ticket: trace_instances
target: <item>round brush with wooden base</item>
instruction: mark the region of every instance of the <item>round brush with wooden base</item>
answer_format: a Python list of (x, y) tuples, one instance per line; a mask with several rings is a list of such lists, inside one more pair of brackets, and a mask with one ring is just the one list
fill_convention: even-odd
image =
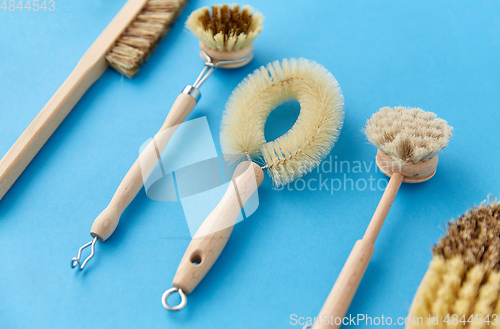
[(435, 114), (415, 108), (394, 107), (394, 108), (384, 107), (368, 120), (365, 130), (368, 140), (379, 148), (377, 153), (376, 160), (377, 165), (383, 173), (390, 177), (389, 182), (378, 206), (362, 239), (357, 241), (346, 262), (318, 317), (318, 322), (313, 327), (314, 329), (327, 328), (339, 328), (367, 268), (374, 251), (374, 244), (402, 182), (415, 183), (423, 182), (431, 178), (435, 174), (438, 162), (438, 153), (447, 145), (451, 135), (451, 129), (444, 120), (437, 118)]

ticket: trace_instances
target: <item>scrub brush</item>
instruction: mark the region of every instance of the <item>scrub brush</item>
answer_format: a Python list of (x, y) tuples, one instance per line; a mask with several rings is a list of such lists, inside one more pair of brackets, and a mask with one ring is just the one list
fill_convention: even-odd
[(489, 328), (500, 328), (500, 204), (495, 200), (487, 204), (483, 204), (470, 210), (454, 222), (449, 224), (446, 234), (432, 249), (433, 258), (413, 301), (410, 312), (408, 329), (423, 328)]
[(166, 33), (184, 6), (185, 0), (129, 0), (83, 56), (74, 70), (5, 155), (0, 161), (0, 199), (3, 197), (49, 138), (92, 84), (101, 76), (109, 65), (113, 67), (126, 76), (131, 77), (138, 71), (142, 63), (146, 60), (157, 44)]
[[(71, 266), (83, 269), (88, 261), (93, 257), (96, 241), (102, 242), (109, 238), (117, 227), (121, 215), (135, 197), (155, 167), (170, 138), (178, 125), (184, 121), (194, 108), (201, 96), (199, 89), (215, 68), (234, 68), (243, 66), (251, 60), (253, 55), (253, 48), (252, 41), (262, 29), (263, 16), (247, 6), (240, 11), (239, 5), (221, 5), (212, 7), (212, 17), (207, 7), (199, 9), (190, 15), (187, 25), (198, 36), (202, 37), (200, 56), (206, 61), (205, 66), (193, 85), (186, 86), (175, 101), (165, 121), (159, 131), (145, 148), (126, 175), (108, 205), (94, 221), (90, 233), (92, 240), (80, 248), (77, 256), (72, 259)], [(91, 246), (91, 253), (80, 266), (81, 254), (84, 248)], [(117, 52), (109, 55), (117, 62), (121, 58)], [(213, 50), (212, 46), (223, 50)], [(121, 65), (125, 65), (126, 61), (121, 61)], [(211, 42), (209, 35), (214, 35)], [(212, 30), (220, 32), (215, 34)], [(208, 42), (207, 46), (202, 42)]]
[(403, 181), (413, 183), (422, 182), (429, 179), (435, 174), (438, 161), (438, 153), (446, 147), (451, 137), (451, 128), (444, 120), (440, 119), (433, 113), (416, 108), (394, 107), (396, 108), (383, 107), (369, 119), (364, 130), (369, 141), (378, 147), (376, 159), (377, 165), (383, 173), (391, 178), (362, 240), (357, 241), (318, 317), (319, 321), (312, 328), (337, 328), (341, 326), (334, 319), (342, 319), (346, 313), (364, 274), (374, 251), (374, 244), (397, 193)]
[[(221, 138), (222, 150), (227, 159), (239, 162), (228, 189), (217, 206), (204, 221), (194, 236), (183, 257), (173, 280), (173, 287), (165, 292), (162, 297), (162, 305), (169, 310), (180, 310), (186, 305), (186, 293), (191, 293), (213, 265), (226, 244), (242, 208), (264, 180), (263, 170), (267, 169), (275, 186), (282, 186), (308, 173), (318, 165), (330, 151), (338, 137), (343, 123), (343, 97), (337, 81), (325, 68), (315, 62), (302, 59), (284, 59), (281, 63), (276, 61), (258, 69), (244, 79), (233, 92), (229, 99), (222, 119)], [(274, 141), (266, 142), (264, 135), (264, 125), (269, 114), (280, 104), (296, 98), (301, 107), (299, 116), (296, 122), (288, 132)], [(168, 296), (176, 291), (181, 295), (180, 305), (172, 306), (167, 303)]]
[[(212, 11), (205, 7), (195, 11), (189, 17), (186, 23), (187, 28), (200, 40), (200, 46), (202, 50), (216, 59), (221, 56), (226, 56), (232, 52), (236, 52), (241, 50), (250, 51), (253, 46), (253, 40), (261, 33), (264, 18), (262, 14), (256, 12), (249, 6), (245, 6), (240, 10), (240, 6), (234, 5), (231, 7), (227, 5), (212, 6)], [(236, 58), (242, 58), (237, 56)]]

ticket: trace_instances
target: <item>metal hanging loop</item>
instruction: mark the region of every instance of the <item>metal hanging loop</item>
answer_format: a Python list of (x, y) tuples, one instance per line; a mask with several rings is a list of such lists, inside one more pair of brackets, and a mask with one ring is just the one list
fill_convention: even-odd
[[(170, 311), (177, 311), (182, 309), (186, 306), (187, 302), (187, 298), (185, 294), (181, 288), (173, 287), (163, 293), (162, 298), (162, 304), (164, 308)], [(181, 298), (181, 303), (175, 306), (170, 306), (167, 301), (168, 296), (175, 292), (178, 292)]]
[(215, 69), (222, 66), (229, 65), (239, 64), (244, 62), (248, 60), (252, 55), (251, 53), (241, 59), (224, 61), (218, 61), (214, 62), (210, 56), (205, 52), (201, 49), (201, 54), (205, 60), (205, 66), (193, 85), (193, 87), (198, 89), (212, 73)]

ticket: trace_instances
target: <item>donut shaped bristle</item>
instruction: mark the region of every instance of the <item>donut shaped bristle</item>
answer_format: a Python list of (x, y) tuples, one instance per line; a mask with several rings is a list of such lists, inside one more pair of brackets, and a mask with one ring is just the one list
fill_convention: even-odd
[[(339, 135), (344, 119), (344, 103), (341, 90), (335, 78), (323, 67), (315, 62), (304, 59), (284, 59), (281, 63), (276, 61), (258, 69), (244, 79), (233, 92), (228, 101), (222, 121), (221, 134), (221, 141), (223, 153), (240, 159), (249, 157), (258, 162), (263, 163), (276, 186), (284, 185), (308, 173), (322, 161), (330, 151)], [(282, 136), (273, 141), (265, 143), (264, 128), (266, 120), (271, 111), (284, 102), (295, 99), (300, 103), (300, 114), (292, 128)]]
[(211, 11), (207, 6), (194, 11), (187, 19), (186, 26), (189, 30), (199, 38), (201, 42), (211, 49), (219, 51), (235, 51), (249, 46), (252, 42), (262, 30), (262, 24), (264, 19), (263, 15), (255, 11), (249, 6), (245, 6), (240, 10), (240, 5), (231, 5), (226, 4), (222, 5), (215, 5), (211, 7)]

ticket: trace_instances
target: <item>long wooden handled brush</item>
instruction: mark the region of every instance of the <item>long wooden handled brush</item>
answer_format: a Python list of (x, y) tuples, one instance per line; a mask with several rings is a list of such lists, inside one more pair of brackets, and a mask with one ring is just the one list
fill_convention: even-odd
[(420, 109), (399, 107), (392, 108), (384, 107), (369, 119), (365, 128), (365, 132), (369, 141), (378, 147), (376, 162), (382, 172), (391, 177), (387, 187), (367, 229), (363, 238), (356, 243), (335, 284), (319, 314), (320, 321), (312, 328), (337, 328), (341, 326), (335, 319), (342, 319), (346, 313), (359, 285), (374, 251), (374, 244), (397, 193), (403, 181), (413, 183), (422, 182), (431, 178), (435, 173), (438, 162), (438, 154), (448, 143), (451, 136), (451, 128), (443, 119), (438, 119), (434, 113), (425, 112)]
[(496, 200), (491, 203), (475, 207), (455, 221), (449, 224), (446, 234), (434, 247), (432, 251), (433, 257), (428, 270), (422, 281), (414, 298), (408, 319), (406, 328), (410, 329), (451, 328), (500, 328), (500, 206)]
[(171, 25), (184, 5), (185, 0), (129, 0), (83, 56), (73, 71), (10, 149), (0, 161), (0, 199), (2, 198), (79, 100), (87, 90), (103, 73), (109, 65), (129, 77), (133, 77), (164, 35), (168, 32)]
[[(217, 206), (201, 225), (188, 247), (181, 261), (173, 280), (173, 287), (165, 292), (162, 297), (163, 306), (169, 310), (179, 310), (186, 305), (186, 293), (190, 293), (198, 284), (210, 269), (220, 254), (226, 244), (242, 208), (264, 179), (263, 169), (267, 169), (270, 176), (276, 186), (284, 185), (306, 174), (318, 165), (330, 151), (338, 136), (343, 123), (343, 98), (337, 81), (326, 69), (314, 62), (306, 60), (285, 59), (281, 62), (275, 62), (257, 70), (242, 81), (232, 94), (227, 104), (222, 122), (221, 139), (223, 153), (234, 160), (248, 159), (237, 166), (230, 186)], [(269, 113), (282, 103), (295, 98), (300, 103), (301, 109), (296, 123), (286, 134), (273, 141), (266, 142), (264, 135), (264, 126)], [(168, 295), (177, 291), (181, 296), (181, 304), (171, 307), (167, 302)], [(262, 167), (253, 161), (261, 162), (265, 161)]]
[[(204, 82), (216, 67), (229, 68), (241, 67), (246, 64), (252, 59), (253, 53), (252, 41), (259, 34), (262, 29), (263, 16), (247, 6), (240, 10), (239, 6), (220, 5), (212, 7), (212, 14), (207, 7), (199, 9), (192, 13), (187, 21), (187, 25), (200, 39), (201, 55), (205, 61), (205, 66), (193, 85), (188, 85), (176, 99), (165, 121), (159, 131), (143, 151), (123, 179), (108, 205), (94, 221), (90, 233), (92, 240), (80, 248), (77, 256), (72, 259), (71, 266), (83, 269), (88, 261), (93, 257), (96, 241), (102, 242), (109, 238), (117, 227), (121, 215), (138, 193), (153, 170), (176, 127), (186, 119), (193, 109), (201, 95), (199, 89)], [(122, 54), (127, 48), (120, 44), (119, 48), (109, 54), (115, 64), (122, 59)], [(91, 254), (80, 264), (82, 250), (91, 245)]]

